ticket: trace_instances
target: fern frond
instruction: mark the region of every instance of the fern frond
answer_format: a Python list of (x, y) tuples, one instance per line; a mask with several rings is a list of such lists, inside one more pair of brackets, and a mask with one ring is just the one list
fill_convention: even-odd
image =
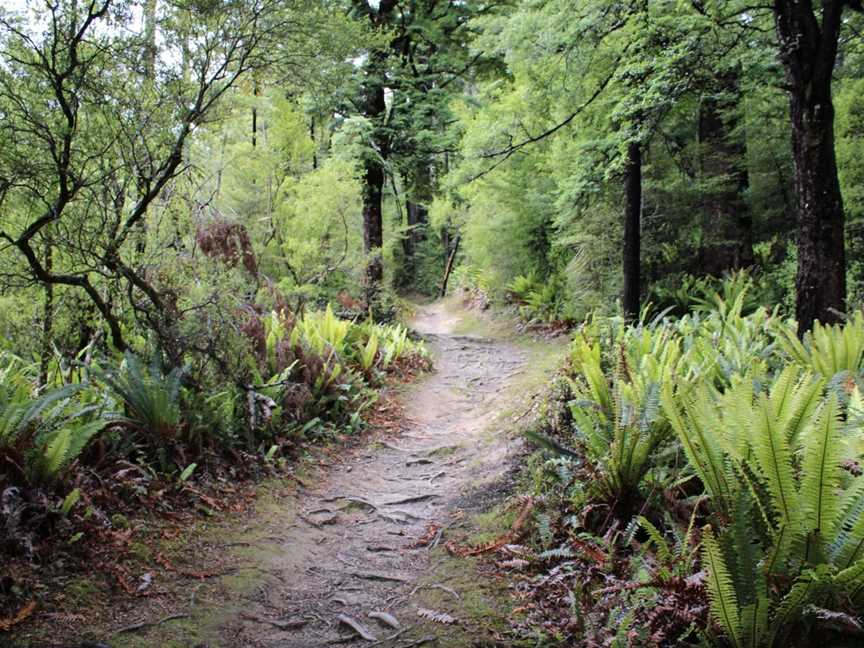
[(51, 476), (56, 475), (64, 464), (70, 447), (72, 431), (68, 428), (64, 428), (55, 433), (43, 449), (41, 465), (43, 476)]
[(524, 434), (530, 440), (537, 445), (562, 456), (577, 460), (581, 460), (581, 456), (576, 452), (564, 446), (555, 440), (543, 434), (530, 430), (526, 430)]
[(836, 396), (832, 395), (822, 409), (818, 420), (807, 436), (801, 474), (800, 501), (804, 512), (808, 531), (814, 531), (823, 536), (830, 531), (837, 511), (837, 502), (836, 491), (840, 481), (842, 441), (839, 435), (838, 404)]
[(793, 625), (795, 620), (799, 617), (804, 607), (817, 598), (819, 594), (827, 588), (832, 579), (830, 568), (825, 565), (821, 565), (814, 569), (803, 572), (779, 604), (773, 617), (767, 642), (768, 646), (778, 645), (777, 640), (783, 638)]
[[(671, 382), (662, 386), (661, 401), (665, 415), (680, 441), (689, 461), (711, 496), (716, 499), (721, 506), (728, 500), (729, 490), (725, 474), (724, 460), (715, 443), (702, 428), (701, 417), (693, 414), (691, 400), (687, 395), (675, 392)], [(679, 401), (683, 404), (684, 412), (679, 409)]]
[(666, 539), (656, 526), (643, 516), (638, 516), (639, 524), (649, 536), (649, 543), (653, 543), (657, 549), (658, 557), (665, 563), (671, 563), (673, 559), (673, 554)]
[(842, 569), (850, 566), (856, 561), (864, 557), (864, 477), (858, 477), (852, 486), (848, 488), (834, 520), (832, 532), (833, 540), (828, 552), (833, 563)]
[(797, 495), (792, 463), (792, 454), (784, 432), (779, 427), (774, 417), (774, 413), (768, 398), (763, 395), (760, 399), (753, 437), (754, 455), (764, 477), (772, 498), (771, 504), (783, 524), (794, 528), (796, 522), (800, 517), (800, 512), (796, 506)]
[(735, 646), (741, 646), (741, 622), (739, 614), (739, 606), (731, 575), (720, 547), (714, 535), (713, 529), (709, 526), (704, 529), (702, 542), (703, 548), (703, 558), (708, 576), (707, 585), (711, 615), (733, 642)]

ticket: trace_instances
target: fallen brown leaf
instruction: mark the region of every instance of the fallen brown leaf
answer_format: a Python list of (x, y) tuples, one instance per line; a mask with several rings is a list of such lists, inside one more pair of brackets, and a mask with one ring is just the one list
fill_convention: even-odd
[(14, 617), (5, 619), (0, 619), (0, 630), (5, 631), (9, 631), (12, 627), (21, 623), (31, 616), (36, 609), (37, 605), (35, 601), (30, 601), (19, 610)]

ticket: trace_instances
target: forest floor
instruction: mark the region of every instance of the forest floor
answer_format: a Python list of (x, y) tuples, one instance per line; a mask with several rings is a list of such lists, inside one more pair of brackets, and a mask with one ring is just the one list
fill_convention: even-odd
[(185, 568), (160, 571), (151, 596), (135, 597), (106, 593), (92, 577), (67, 584), (66, 607), (29, 623), (13, 638), (26, 646), (78, 645), (83, 638), (113, 647), (293, 648), (344, 644), (407, 648), (411, 646), (512, 646), (507, 623), (513, 604), (503, 577), (481, 559), (451, 555), (443, 546), (448, 542), (477, 545), (507, 532), (520, 510), (513, 498), (514, 479), (525, 453), (517, 423), (561, 359), (565, 344), (560, 340), (537, 340), (511, 334), (511, 324), (468, 311), (453, 299), (419, 307), (412, 326), (426, 338), (434, 356), (435, 372), (399, 390), (400, 431), (375, 430), (360, 442), (335, 453), (330, 463), (310, 462), (296, 485), (272, 484), (262, 489), (251, 511), (222, 520), (204, 520), (178, 538), (165, 539), (155, 555)]

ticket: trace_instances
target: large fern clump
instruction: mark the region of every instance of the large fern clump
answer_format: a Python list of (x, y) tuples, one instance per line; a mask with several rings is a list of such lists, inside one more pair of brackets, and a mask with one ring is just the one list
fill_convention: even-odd
[(276, 312), (263, 316), (257, 352), (249, 358), (250, 377), (245, 396), (249, 415), (246, 426), (251, 444), (284, 433), (308, 436), (334, 429), (353, 429), (362, 423), (361, 412), (374, 400), (377, 388), (388, 373), (402, 367), (427, 368), (431, 361), (424, 343), (411, 338), (407, 328), (399, 324), (381, 324), (370, 320), (340, 319), (329, 305), (324, 310), (308, 312), (293, 319)]
[(0, 372), (0, 483), (5, 472), (19, 483), (44, 483), (58, 478), (68, 466), (77, 459), (91, 440), (100, 432), (113, 417), (104, 407), (94, 402), (88, 393), (89, 385), (85, 383), (76, 383), (37, 393), (33, 368), (19, 358), (3, 353)]
[(569, 404), (576, 441), (598, 469), (599, 479), (594, 486), (600, 497), (621, 513), (630, 513), (639, 501), (643, 480), (656, 461), (656, 454), (671, 437), (670, 429), (660, 410), (660, 388), (674, 377), (680, 356), (680, 347), (672, 328), (664, 326), (647, 326), (631, 327), (619, 326), (609, 333), (614, 355), (604, 358), (597, 328), (589, 329), (578, 335), (572, 344), (570, 354), (571, 370), (575, 375), (569, 379), (573, 397)]
[(704, 531), (703, 550), (714, 617), (736, 645), (782, 645), (810, 607), (824, 608), (846, 598), (861, 603), (864, 582), (864, 480), (842, 469), (849, 447), (841, 421), (841, 412), (836, 395), (825, 395), (825, 380), (791, 364), (763, 388), (750, 376), (741, 376), (728, 391), (720, 393), (709, 384), (663, 389), (663, 406), (694, 470), (706, 488), (717, 521)]

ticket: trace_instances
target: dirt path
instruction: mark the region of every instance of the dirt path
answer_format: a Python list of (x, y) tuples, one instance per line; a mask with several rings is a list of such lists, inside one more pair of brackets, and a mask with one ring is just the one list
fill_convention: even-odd
[[(334, 468), (321, 483), (302, 497), (297, 525), (285, 530), (286, 551), (269, 568), (271, 575), (249, 602), (244, 615), (226, 624), (225, 646), (299, 647), (328, 645), (355, 632), (339, 619), (340, 614), (353, 618), (378, 640), (397, 634), (398, 630), (417, 625), (420, 618), (411, 605), (412, 592), (431, 567), (427, 548), (407, 548), (434, 522), (443, 525), (469, 491), (501, 474), (509, 440), (502, 434), (491, 444), (480, 438), (501, 406), (506, 385), (523, 372), (527, 354), (506, 343), (452, 333), (459, 318), (439, 303), (421, 311), (413, 326), (427, 337), (435, 356), (435, 372), (406, 395), (405, 409), (411, 428), (396, 441), (368, 448), (351, 463)], [(387, 613), (399, 622), (401, 629), (389, 628), (386, 622), (368, 617), (377, 612)], [(406, 632), (379, 645), (402, 645), (416, 641)], [(304, 535), (313, 541), (296, 550), (296, 537)], [(434, 626), (425, 623), (424, 632), (435, 635)], [(484, 447), (483, 456), (476, 455), (479, 446)], [(274, 625), (261, 619), (282, 621)]]
[[(262, 505), (257, 516), (244, 525), (202, 540), (198, 552), (204, 560), (237, 566), (232, 575), (190, 586), (188, 604), (163, 608), (127, 608), (112, 630), (98, 633), (113, 648), (139, 647), (282, 648), (325, 646), (341, 643), (362, 646), (404, 647), (436, 643), (440, 646), (509, 645), (483, 639), (495, 635), (493, 607), (508, 597), (494, 582), (483, 584), (471, 559), (449, 558), (440, 545), (449, 538), (466, 536), (465, 528), (477, 531), (471, 516), (506, 496), (513, 458), (521, 442), (507, 424), (557, 361), (560, 345), (456, 333), (465, 329), (464, 311), (442, 301), (421, 309), (412, 325), (425, 336), (434, 355), (435, 371), (407, 389), (401, 397), (407, 419), (407, 430), (396, 437), (380, 438), (341, 454), (340, 462), (315, 473), (308, 488), (269, 507)], [(129, 622), (129, 614), (162, 621), (130, 632), (116, 633), (116, 627)], [(443, 529), (434, 542), (439, 548), (412, 547), (432, 523)], [(425, 619), (418, 612), (424, 608), (451, 614), (458, 623), (443, 624)], [(509, 523), (494, 511), (492, 527)], [(353, 629), (345, 616), (363, 627)]]

